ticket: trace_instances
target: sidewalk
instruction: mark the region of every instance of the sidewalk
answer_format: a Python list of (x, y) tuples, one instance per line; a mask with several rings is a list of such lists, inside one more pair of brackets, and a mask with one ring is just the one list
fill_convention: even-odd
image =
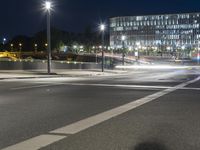
[(66, 70), (68, 69), (64, 70), (56, 69), (58, 70), (52, 70), (52, 74), (50, 75), (48, 75), (46, 70), (0, 70), (0, 80), (9, 79), (17, 79), (34, 78), (46, 78), (63, 77), (82, 77), (99, 76), (110, 76), (122, 74), (127, 72), (126, 71), (120, 70), (106, 70), (103, 72), (100, 71), (102, 70)]

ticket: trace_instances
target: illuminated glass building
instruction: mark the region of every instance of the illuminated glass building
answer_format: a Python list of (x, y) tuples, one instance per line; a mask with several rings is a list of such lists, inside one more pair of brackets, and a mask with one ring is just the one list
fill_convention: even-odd
[(118, 48), (122, 47), (123, 43), (120, 36), (124, 35), (126, 36), (125, 45), (130, 48), (138, 48), (138, 46), (144, 49), (155, 49), (159, 51), (169, 51), (173, 52), (186, 49), (189, 50), (194, 50), (198, 48), (199, 44), (198, 40), (200, 40), (200, 13), (187, 13), (183, 14), (166, 14), (158, 15), (136, 16), (130, 16), (110, 18), (110, 46), (114, 48)]

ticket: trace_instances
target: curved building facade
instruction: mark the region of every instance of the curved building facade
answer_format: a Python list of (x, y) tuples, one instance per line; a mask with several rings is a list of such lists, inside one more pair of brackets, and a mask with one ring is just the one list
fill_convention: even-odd
[(199, 47), (200, 33), (200, 13), (186, 13), (182, 14), (166, 14), (158, 15), (136, 16), (132, 16), (118, 17), (110, 18), (110, 46), (114, 48), (118, 48), (122, 47), (123, 43), (121, 39), (122, 34), (126, 37), (125, 43), (126, 47), (132, 47), (133, 49), (139, 46), (143, 46), (145, 48), (152, 48), (169, 51), (175, 51), (178, 49), (196, 49)]

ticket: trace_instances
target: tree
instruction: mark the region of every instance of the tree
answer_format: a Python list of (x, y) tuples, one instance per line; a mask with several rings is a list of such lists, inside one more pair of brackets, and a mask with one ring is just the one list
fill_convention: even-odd
[(63, 41), (59, 41), (61, 42), (58, 42), (57, 46), (55, 50), (55, 51), (59, 52), (62, 51), (63, 47), (64, 49), (65, 43), (64, 45)]
[[(95, 32), (93, 31), (91, 26), (88, 26), (84, 29), (86, 30), (82, 33), (76, 33), (60, 30), (54, 27), (51, 28), (51, 46), (52, 50), (58, 50), (60, 46), (61, 43), (60, 42), (64, 43), (66, 46), (71, 47), (76, 43), (79, 45), (83, 45), (85, 50), (88, 52), (90, 51), (92, 46), (97, 45), (101, 45), (101, 35), (97, 32)], [(13, 48), (15, 52), (19, 50), (19, 43), (22, 43), (22, 51), (34, 51), (35, 49), (34, 45), (37, 44), (37, 50), (40, 51), (46, 51), (46, 47), (45, 45), (47, 42), (46, 30), (42, 30), (34, 35), (33, 37), (29, 37), (21, 35), (19, 36), (14, 37), (9, 43), (8, 41), (8, 48), (11, 48), (9, 47), (11, 43), (15, 46)], [(108, 44), (109, 40), (108, 35), (107, 33), (105, 36), (105, 44)], [(0, 49), (2, 47), (1, 45)]]

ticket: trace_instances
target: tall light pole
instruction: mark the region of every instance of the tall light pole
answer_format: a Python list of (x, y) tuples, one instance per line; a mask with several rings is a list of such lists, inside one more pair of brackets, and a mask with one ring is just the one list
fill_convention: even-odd
[(185, 48), (184, 44), (181, 48), (182, 49), (180, 58), (181, 60), (182, 65), (184, 61), (183, 59), (185, 54), (185, 52), (186, 46)]
[(95, 46), (92, 47), (92, 48), (95, 53), (95, 61), (97, 65), (97, 50)]
[(22, 58), (22, 43), (19, 43), (19, 47), (20, 51), (19, 50), (20, 58)]
[(104, 72), (104, 41), (105, 29), (105, 25), (103, 24), (100, 25), (100, 30), (102, 33), (102, 72)]
[(15, 46), (11, 43), (10, 45), (11, 49), (12, 53), (13, 51), (13, 46)]
[(20, 53), (22, 49), (22, 43), (19, 43)]
[(34, 43), (35, 53), (37, 53), (37, 49), (38, 45), (36, 43), (35, 45)]
[(47, 44), (48, 48), (47, 47), (48, 51), (48, 54), (47, 59), (48, 57), (47, 64), (48, 74), (51, 74), (51, 37), (50, 22), (50, 15), (52, 14), (50, 14), (52, 5), (50, 1), (46, 1), (45, 3), (45, 7), (47, 12), (47, 40), (48, 46)]
[(3, 38), (3, 46), (6, 42), (6, 38)]
[(125, 61), (125, 44), (126, 36), (124, 35), (123, 34), (121, 38), (122, 42), (122, 49), (123, 47), (122, 54), (122, 64), (124, 67)]
[(5, 45), (7, 40), (6, 38), (3, 38), (3, 44), (2, 42), (3, 46), (3, 49), (5, 49)]
[(200, 63), (200, 42), (198, 38), (198, 45), (197, 56), (197, 60), (199, 66)]
[(141, 46), (140, 42), (136, 42), (137, 50), (137, 60), (139, 63), (140, 54), (140, 50), (138, 50), (142, 47)]

